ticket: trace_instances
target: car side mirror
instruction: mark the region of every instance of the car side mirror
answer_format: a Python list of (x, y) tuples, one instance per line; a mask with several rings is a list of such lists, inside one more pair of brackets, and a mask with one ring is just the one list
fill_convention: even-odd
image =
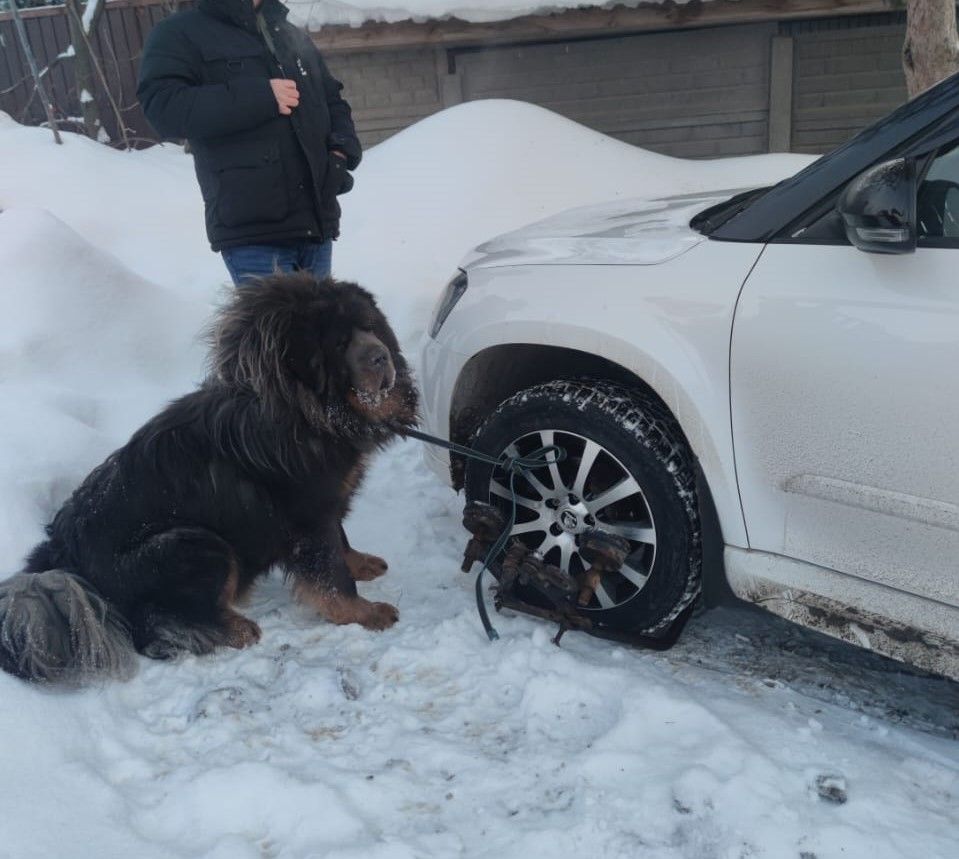
[(914, 252), (917, 244), (916, 215), (917, 185), (915, 160), (908, 158), (900, 158), (879, 164), (863, 172), (849, 184), (837, 203), (837, 209), (843, 220), (847, 237), (852, 244), (861, 250), (874, 253), (900, 254)]

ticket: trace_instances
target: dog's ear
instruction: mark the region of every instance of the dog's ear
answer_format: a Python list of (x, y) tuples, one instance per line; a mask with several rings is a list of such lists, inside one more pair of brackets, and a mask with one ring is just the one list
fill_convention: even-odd
[(326, 392), (328, 385), (323, 346), (317, 329), (303, 318), (294, 319), (289, 330), (285, 354), (285, 364), (294, 378), (316, 394), (321, 395)]
[(295, 401), (295, 382), (287, 363), (291, 331), (310, 295), (310, 283), (300, 276), (278, 275), (238, 288), (231, 299), (220, 311), (211, 330), (211, 370), (222, 383), (250, 386), (265, 403), (281, 408)]
[(391, 327), (372, 294), (356, 284), (340, 282), (340, 288), (349, 294), (355, 308), (354, 313), (363, 323), (357, 326), (370, 331), (387, 347), (396, 365), (406, 366), (397, 338)]

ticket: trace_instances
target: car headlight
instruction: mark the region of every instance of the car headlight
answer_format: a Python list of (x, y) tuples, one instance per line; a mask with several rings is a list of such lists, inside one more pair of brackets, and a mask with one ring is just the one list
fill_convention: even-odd
[(455, 306), (467, 289), (468, 277), (465, 271), (459, 270), (447, 285), (434, 311), (429, 331), (430, 337), (435, 338)]

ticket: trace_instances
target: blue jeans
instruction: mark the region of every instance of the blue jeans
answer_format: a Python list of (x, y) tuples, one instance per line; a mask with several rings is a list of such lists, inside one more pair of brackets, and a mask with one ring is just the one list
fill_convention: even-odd
[(299, 270), (311, 272), (319, 279), (327, 278), (331, 275), (332, 252), (332, 240), (323, 243), (304, 241), (283, 245), (245, 245), (224, 249), (221, 254), (235, 285), (240, 286), (246, 279), (271, 275), (277, 271), (290, 272)]

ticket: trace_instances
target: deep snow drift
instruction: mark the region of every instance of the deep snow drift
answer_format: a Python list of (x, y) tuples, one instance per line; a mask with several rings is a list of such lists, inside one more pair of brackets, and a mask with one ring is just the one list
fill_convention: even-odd
[(186, 302), (167, 289), (140, 278), (108, 253), (87, 242), (46, 209), (14, 208), (0, 212), (0, 269), (3, 273), (0, 307), (0, 541), (5, 569), (11, 571), (26, 549), (41, 537), (41, 529), (63, 497), (90, 469), (165, 401), (182, 392), (202, 375), (202, 355), (195, 338), (208, 313), (206, 305)]
[[(487, 239), (570, 207), (633, 197), (755, 186), (775, 182), (812, 161), (808, 155), (768, 155), (709, 161), (687, 161), (651, 153), (602, 135), (539, 107), (513, 101), (495, 100), (467, 103), (432, 116), (367, 152), (357, 174), (356, 190), (341, 199), (344, 211), (343, 234), (334, 251), (334, 270), (339, 277), (356, 279), (379, 295), (402, 339), (410, 341), (424, 329), (434, 297), (469, 249)], [(210, 300), (210, 286), (229, 279), (219, 257), (210, 253), (203, 229), (203, 213), (191, 160), (176, 147), (164, 146), (136, 153), (115, 152), (74, 134), (65, 136), (67, 157), (57, 157), (49, 131), (20, 127), (0, 113), (0, 145), (8, 156), (0, 161), (0, 207), (40, 206), (48, 209), (94, 245), (107, 249), (134, 272), (194, 300)]]
[[(461, 501), (421, 466), (419, 449), (407, 442), (385, 452), (372, 471), (347, 528), (355, 545), (391, 560), (391, 574), (362, 591), (400, 606), (400, 624), (381, 635), (319, 623), (293, 602), (277, 576), (263, 583), (248, 610), (265, 631), (258, 647), (170, 664), (144, 662), (133, 681), (75, 693), (43, 691), (0, 674), (0, 857), (335, 857), (339, 859), (575, 855), (610, 857), (951, 858), (959, 831), (959, 685), (912, 675), (885, 661), (745, 611), (718, 611), (697, 619), (674, 651), (653, 655), (570, 634), (557, 649), (546, 624), (513, 615), (496, 618), (502, 640), (490, 646), (474, 613), (470, 578), (459, 574)], [(82, 476), (168, 398), (189, 389), (204, 371), (197, 337), (227, 275), (206, 246), (191, 160), (174, 147), (122, 154), (69, 134), (65, 147), (0, 117), (0, 441), (0, 558), (12, 573), (49, 515)], [(372, 288), (397, 323), (411, 357), (431, 300), (467, 249), (479, 241), (564, 208), (624, 196), (759, 184), (780, 178), (809, 160), (782, 156), (693, 164), (644, 153), (528, 106), (501, 102), (467, 105), (427, 121), (369, 152), (345, 205), (344, 238), (336, 247), (335, 270)]]

